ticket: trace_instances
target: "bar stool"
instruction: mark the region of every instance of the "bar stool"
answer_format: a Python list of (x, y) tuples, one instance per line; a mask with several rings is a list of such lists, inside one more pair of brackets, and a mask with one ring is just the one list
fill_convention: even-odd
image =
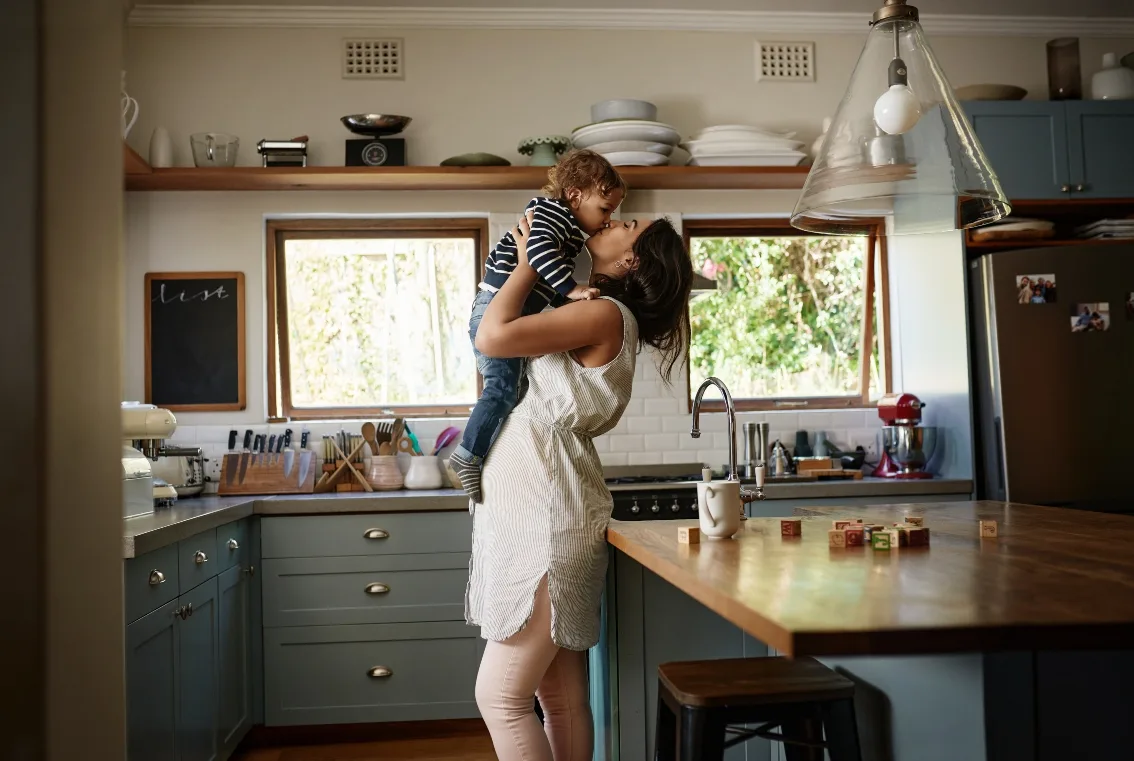
[[(722, 761), (726, 749), (756, 737), (783, 742), (787, 761), (823, 761), (825, 748), (831, 761), (862, 761), (853, 705), (854, 683), (811, 658), (760, 658), (713, 660), (666, 663), (659, 667), (658, 709), (655, 740), (655, 761)], [(729, 725), (756, 724), (754, 730)]]

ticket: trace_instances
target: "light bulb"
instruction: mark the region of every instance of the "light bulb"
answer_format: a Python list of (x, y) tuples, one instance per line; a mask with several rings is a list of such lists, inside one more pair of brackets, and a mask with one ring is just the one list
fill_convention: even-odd
[(903, 84), (894, 84), (877, 99), (874, 108), (874, 118), (877, 125), (882, 131), (892, 135), (902, 134), (913, 128), (917, 123), (921, 115), (921, 111), (919, 101), (910, 88)]

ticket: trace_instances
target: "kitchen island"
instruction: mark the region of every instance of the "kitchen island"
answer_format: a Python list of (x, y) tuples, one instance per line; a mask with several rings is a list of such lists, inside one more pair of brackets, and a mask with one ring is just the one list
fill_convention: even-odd
[[(1128, 759), (1134, 737), (1128, 718), (1134, 706), (1134, 564), (1134, 521), (1127, 517), (996, 502), (957, 502), (948, 504), (802, 508), (803, 537), (781, 537), (779, 519), (749, 519), (734, 539), (686, 545), (677, 542), (677, 523), (612, 522), (607, 535), (614, 552), (608, 601), (605, 651), (592, 659), (592, 667), (604, 668), (617, 693), (609, 721), (598, 724), (611, 758), (651, 758), (657, 664), (665, 661), (775, 654), (817, 657), (856, 680), (864, 758), (903, 761), (1035, 761), (1052, 758)], [(868, 548), (828, 548), (831, 519), (861, 517), (869, 523), (892, 525), (908, 515), (922, 515), (931, 534), (931, 546), (878, 552)], [(775, 759), (780, 749), (760, 740), (731, 750), (728, 759)], [(999, 537), (980, 539), (979, 520), (997, 520)]]

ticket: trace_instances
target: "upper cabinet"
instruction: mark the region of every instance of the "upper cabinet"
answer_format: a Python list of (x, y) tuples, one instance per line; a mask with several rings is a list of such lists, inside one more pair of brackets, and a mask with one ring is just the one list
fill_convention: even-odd
[(1043, 102), (1039, 101), (964, 102), (964, 109), (1008, 197), (1014, 200), (1084, 198), (1134, 198), (1134, 102), (1094, 101)]

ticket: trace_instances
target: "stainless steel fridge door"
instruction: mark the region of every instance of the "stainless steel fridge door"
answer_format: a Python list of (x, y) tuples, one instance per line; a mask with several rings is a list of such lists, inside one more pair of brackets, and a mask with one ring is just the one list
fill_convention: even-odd
[[(1050, 247), (994, 253), (971, 262), (972, 343), (980, 473), (978, 479), (980, 496), (1036, 504), (1111, 510), (1134, 510), (1134, 327), (1124, 307), (1134, 285), (1134, 245)], [(1020, 303), (1017, 276), (1055, 275), (1056, 303)], [(1072, 314), (1077, 304), (1109, 303), (1110, 325), (1106, 331), (1072, 332)]]

